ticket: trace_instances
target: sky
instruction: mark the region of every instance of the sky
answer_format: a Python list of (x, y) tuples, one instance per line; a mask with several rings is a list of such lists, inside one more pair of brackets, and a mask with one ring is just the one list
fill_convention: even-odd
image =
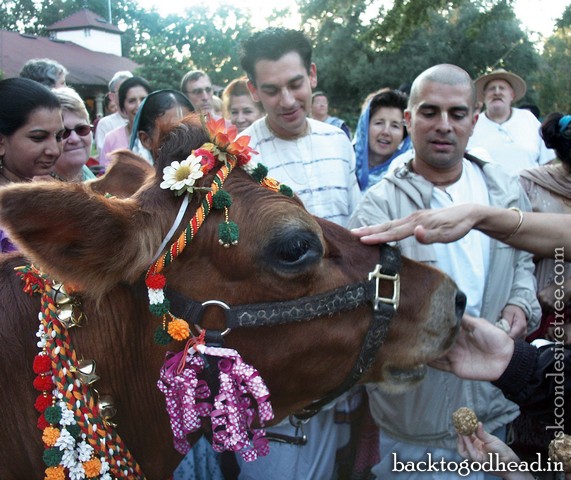
[[(536, 32), (547, 38), (552, 33), (555, 20), (561, 16), (566, 6), (571, 4), (571, 0), (546, 0), (539, 2), (535, 0), (516, 0), (514, 4), (514, 11), (525, 29), (531, 32)], [(295, 5), (295, 0), (232, 0), (231, 3), (243, 9), (250, 9), (259, 29), (266, 28), (265, 17), (269, 15), (274, 8), (282, 8), (288, 5)], [(139, 0), (139, 4), (146, 8), (155, 6), (161, 14), (178, 13), (187, 6), (205, 4), (205, 0)], [(209, 0), (208, 5), (216, 4), (216, 0)], [(295, 27), (296, 23), (285, 26)], [(536, 36), (531, 40), (540, 40)]]

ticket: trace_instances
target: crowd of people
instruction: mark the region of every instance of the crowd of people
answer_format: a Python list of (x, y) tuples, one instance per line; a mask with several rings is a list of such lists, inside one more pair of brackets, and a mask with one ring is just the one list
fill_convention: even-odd
[[(300, 31), (272, 27), (254, 34), (242, 43), (238, 53), (244, 74), (228, 83), (218, 98), (208, 73), (195, 69), (182, 76), (179, 89), (155, 90), (146, 79), (124, 70), (109, 78), (105, 117), (91, 120), (80, 95), (66, 84), (67, 69), (51, 59), (32, 59), (23, 66), (20, 77), (0, 81), (0, 187), (15, 182), (46, 181), (82, 182), (104, 173), (113, 151), (128, 148), (153, 165), (159, 132), (192, 112), (234, 125), (240, 135), (248, 135), (257, 160), (268, 167), (268, 175), (290, 186), (310, 213), (351, 229), (366, 244), (394, 242), (405, 256), (445, 271), (467, 296), (466, 312), (458, 340), (447, 355), (430, 366), (426, 380), (404, 393), (389, 393), (378, 384), (355, 387), (303, 424), (286, 421), (267, 430), (283, 439), (295, 439), (302, 429), (308, 443), (302, 446), (286, 442), (272, 443), (269, 455), (254, 462), (220, 456), (201, 440), (174, 473), (174, 480), (209, 478), (271, 479), (393, 478), (393, 454), (406, 461), (424, 461), (430, 456), (453, 462), (465, 457), (478, 461), (488, 451), (516, 456), (506, 445), (517, 419), (526, 415), (546, 424), (553, 421), (553, 400), (557, 387), (547, 374), (554, 371), (556, 345), (563, 345), (564, 393), (569, 399), (571, 326), (571, 215), (571, 115), (555, 111), (541, 119), (515, 104), (524, 98), (528, 87), (522, 77), (499, 68), (474, 80), (460, 66), (438, 64), (420, 73), (409, 87), (389, 88), (382, 85), (363, 100), (354, 134), (345, 121), (329, 113), (329, 94), (318, 89), (318, 73), (309, 39)], [(377, 435), (371, 436), (369, 457), (360, 459), (360, 471), (341, 455), (352, 441), (351, 417), (365, 408)], [(450, 418), (453, 412), (464, 405), (474, 410), (481, 424), (477, 433), (459, 439)], [(0, 253), (16, 249), (0, 228)], [(484, 480), (503, 473), (474, 471), (469, 478)], [(562, 429), (567, 435), (571, 428), (568, 408)], [(409, 472), (401, 478), (426, 479), (425, 474)], [(439, 472), (438, 479), (458, 478), (457, 474)], [(547, 458), (547, 433), (540, 447)]]

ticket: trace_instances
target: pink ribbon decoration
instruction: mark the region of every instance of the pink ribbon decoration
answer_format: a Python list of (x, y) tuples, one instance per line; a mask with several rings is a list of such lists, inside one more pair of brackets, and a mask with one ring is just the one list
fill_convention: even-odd
[[(265, 437), (265, 430), (251, 427), (257, 414), (260, 425), (274, 418), (273, 410), (269, 401), (269, 391), (263, 380), (255, 368), (245, 363), (237, 351), (230, 349), (197, 345), (190, 349), (186, 357), (183, 351), (175, 354), (168, 353), (160, 375), (158, 386), (165, 396), (174, 438), (174, 447), (181, 453), (186, 454), (191, 447), (186, 438), (187, 434), (196, 431), (200, 428), (200, 417), (210, 416), (213, 434), (212, 445), (216, 452), (230, 451), (239, 452), (245, 461), (252, 461), (261, 456), (267, 455), (269, 451), (268, 441)], [(194, 349), (202, 354), (221, 358), (218, 362), (219, 374), (219, 391), (212, 404), (196, 401), (210, 396), (210, 391), (205, 381), (197, 378), (204, 369), (205, 361)]]

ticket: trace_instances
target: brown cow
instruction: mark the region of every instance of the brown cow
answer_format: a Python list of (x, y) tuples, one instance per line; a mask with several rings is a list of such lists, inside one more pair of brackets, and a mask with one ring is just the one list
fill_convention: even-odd
[[(157, 378), (167, 350), (182, 349), (182, 345), (165, 347), (153, 343), (153, 334), (160, 320), (150, 312), (143, 277), (177, 213), (181, 199), (160, 188), (161, 174), (157, 174), (129, 199), (111, 198), (94, 193), (88, 185), (59, 184), (15, 185), (0, 190), (0, 222), (23, 252), (43, 271), (81, 292), (81, 309), (87, 321), (69, 332), (79, 358), (96, 360), (99, 379), (93, 386), (99, 393), (112, 395), (117, 410), (116, 429), (149, 479), (166, 479), (182, 459), (174, 449), (164, 398), (157, 388)], [(315, 295), (364, 280), (379, 261), (379, 248), (364, 246), (343, 228), (309, 215), (299, 201), (264, 188), (242, 169), (233, 170), (223, 188), (234, 198), (228, 214), (240, 227), (239, 244), (223, 249), (217, 242), (217, 227), (223, 218), (223, 212), (213, 211), (186, 250), (164, 271), (170, 288), (186, 298), (198, 301), (219, 300), (231, 306), (264, 302), (281, 302)], [(369, 303), (344, 312), (330, 312), (310, 321), (235, 329), (225, 336), (225, 346), (237, 350), (246, 362), (256, 367), (269, 387), (276, 422), (336, 389), (347, 377), (356, 362), (372, 318), (372, 307)], [(5, 480), (44, 478), (43, 443), (36, 422), (34, 379), (31, 363), (38, 351), (37, 338), (39, 300), (24, 293), (13, 269), (28, 261), (13, 253), (0, 259), (0, 339), (0, 379), (3, 389), (0, 399), (0, 479)], [(439, 271), (402, 258), (400, 304), (383, 345), (361, 382), (382, 381), (399, 384), (399, 372), (418, 371), (418, 367), (441, 355), (451, 345), (464, 306), (453, 282)], [(209, 139), (196, 121), (187, 120), (167, 137), (157, 160), (159, 173), (174, 160), (180, 160)], [(225, 330), (224, 317), (218, 308), (208, 308), (201, 323), (203, 329)], [(179, 233), (194, 214), (202, 194), (194, 194)], [(380, 294), (391, 297), (394, 284), (382, 281)], [(211, 175), (201, 184), (210, 186)]]

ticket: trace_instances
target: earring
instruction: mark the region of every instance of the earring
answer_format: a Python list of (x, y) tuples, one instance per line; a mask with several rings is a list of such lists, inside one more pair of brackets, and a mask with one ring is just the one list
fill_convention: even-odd
[(4, 167), (3, 164), (3, 157), (0, 157), (0, 173), (2, 172)]

